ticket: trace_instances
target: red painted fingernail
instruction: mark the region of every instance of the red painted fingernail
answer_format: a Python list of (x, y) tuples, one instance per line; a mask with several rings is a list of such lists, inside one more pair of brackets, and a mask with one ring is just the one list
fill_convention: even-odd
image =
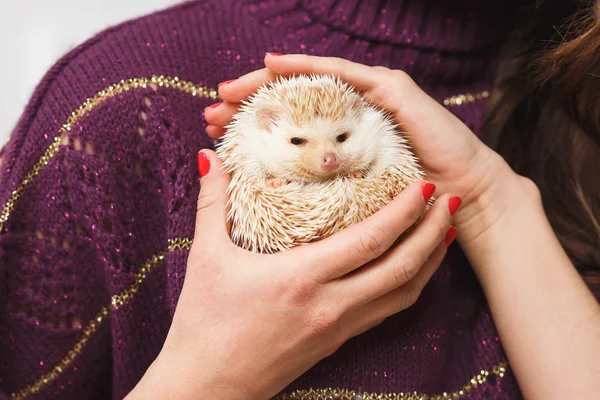
[(222, 85), (226, 85), (230, 83), (235, 81), (237, 79), (232, 79), (230, 80), (229, 80), (222, 82), (218, 84), (218, 87), (221, 87)]
[(436, 186), (434, 184), (427, 182), (425, 182), (422, 187), (422, 196), (425, 203), (428, 203), (432, 196), (435, 191)]
[(449, 208), (451, 216), (454, 216), (455, 212), (456, 213), (460, 206), (462, 201), (460, 197), (456, 196), (454, 196), (450, 198), (449, 203)]
[(198, 167), (199, 173), (201, 178), (205, 176), (210, 170), (210, 161), (208, 157), (205, 153), (199, 151), (198, 156)]
[(272, 56), (281, 56), (284, 54), (276, 53), (268, 52), (265, 54)]
[(221, 105), (222, 104), (224, 103), (220, 102), (216, 102), (218, 103), (214, 103), (207, 107), (207, 108), (211, 108), (212, 109), (217, 107)]
[(445, 242), (447, 246), (448, 247), (449, 247), (456, 237), (457, 233), (457, 229), (455, 227), (451, 226), (448, 230), (445, 236)]

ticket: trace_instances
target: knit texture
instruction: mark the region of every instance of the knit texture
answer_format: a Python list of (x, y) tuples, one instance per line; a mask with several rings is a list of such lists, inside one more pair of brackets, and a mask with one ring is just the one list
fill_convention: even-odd
[[(260, 68), (265, 51), (336, 56), (371, 65), (382, 65), (407, 71), (423, 89), (438, 100), (462, 93), (478, 93), (489, 88), (488, 66), (511, 12), (510, 1), (456, 0), (407, 1), (391, 0), (256, 1), (210, 0), (189, 2), (106, 30), (62, 57), (40, 82), (1, 156), (0, 177), (0, 206), (7, 210), (0, 241), (0, 398), (73, 399), (122, 398), (134, 387), (159, 352), (167, 332), (183, 282), (189, 246), (189, 239), (202, 240), (202, 232), (210, 233), (210, 227), (200, 227), (200, 237), (194, 237), (195, 208), (199, 187), (195, 153), (214, 144), (206, 135), (202, 109), (216, 101), (214, 90), (218, 83)], [(459, 247), (454, 246), (414, 306), (349, 342), (294, 382), (286, 391), (337, 388), (378, 394), (416, 392), (428, 395), (465, 390), (464, 399), (519, 399), (520, 393), (509, 369), (501, 379), (490, 369), (506, 360), (480, 286)], [(478, 135), (485, 99), (449, 108)], [(469, 382), (478, 373), (483, 384)]]

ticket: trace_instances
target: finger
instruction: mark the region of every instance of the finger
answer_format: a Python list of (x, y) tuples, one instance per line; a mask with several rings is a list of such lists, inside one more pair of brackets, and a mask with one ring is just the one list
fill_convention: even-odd
[(232, 103), (238, 103), (246, 99), (257, 91), (259, 87), (267, 83), (276, 79), (276, 74), (265, 68), (248, 73), (235, 80), (219, 86), (218, 91), (221, 98), (226, 101)]
[[(311, 274), (315, 280), (323, 283), (338, 278), (380, 256), (396, 241), (398, 237), (416, 221), (422, 214), (435, 188), (433, 184), (427, 182), (419, 181), (410, 185), (400, 193), (388, 204), (380, 210), (362, 221), (338, 232), (322, 240), (300, 247), (293, 248), (286, 253), (296, 253), (295, 257), (301, 262), (300, 268), (312, 268), (301, 273)], [(321, 265), (323, 267), (315, 270), (314, 265)]]
[(208, 124), (223, 127), (227, 125), (231, 120), (233, 115), (238, 112), (239, 104), (237, 103), (224, 102), (222, 103), (216, 103), (206, 108), (204, 112), (205, 119)]
[(200, 191), (197, 204), (197, 208), (195, 234), (195, 238), (202, 238), (203, 243), (213, 240), (229, 240), (230, 225), (227, 220), (228, 204), (227, 206), (228, 198), (226, 191), (230, 182), (230, 176), (223, 171), (221, 160), (214, 151), (204, 149), (198, 153), (198, 168), (201, 176), (200, 183)]
[[(445, 241), (440, 242), (433, 252), (430, 255), (421, 269), (412, 280), (403, 286), (407, 290), (412, 288), (419, 294), (434, 274), (438, 269), (444, 258), (447, 253), (448, 245)], [(450, 227), (448, 230), (456, 228)], [(401, 289), (399, 288), (395, 290)]]
[(225, 129), (222, 127), (214, 125), (208, 125), (206, 128), (207, 135), (211, 138), (214, 139), (220, 139), (225, 133)]
[(281, 56), (275, 56), (267, 54), (265, 58), (265, 64), (269, 70), (276, 74), (285, 76), (299, 74), (303, 74), (334, 75), (340, 77), (340, 79), (360, 90), (368, 91), (381, 84), (386, 80), (386, 74), (388, 70), (382, 67), (376, 68), (353, 62), (341, 58), (329, 57), (320, 57), (301, 54), (292, 54)]
[(339, 295), (350, 299), (357, 304), (366, 304), (412, 281), (423, 267), (440, 242), (444, 242), (445, 236), (451, 225), (451, 216), (450, 205), (454, 204), (456, 197), (446, 194), (436, 200), (432, 208), (428, 211), (423, 219), (405, 239), (381, 257), (369, 263), (355, 273), (333, 282)]
[(421, 89), (405, 72), (398, 70), (392, 70), (382, 67), (373, 67), (349, 61), (341, 58), (321, 57), (298, 54), (292, 54), (281, 56), (266, 56), (265, 63), (268, 69), (279, 75), (308, 74), (332, 74), (339, 77), (344, 81), (362, 91), (366, 99), (380, 106), (394, 114), (397, 120), (402, 123), (403, 129), (408, 134), (417, 133), (426, 133), (430, 136), (439, 132), (447, 131), (449, 123), (456, 124), (461, 122), (440, 104)]
[(412, 306), (417, 300), (425, 286), (439, 267), (447, 251), (446, 243), (441, 241), (416, 276), (408, 283), (362, 306), (354, 312), (348, 313), (352, 322), (348, 324), (352, 332), (352, 336), (360, 334), (377, 325), (387, 318), (395, 314)]

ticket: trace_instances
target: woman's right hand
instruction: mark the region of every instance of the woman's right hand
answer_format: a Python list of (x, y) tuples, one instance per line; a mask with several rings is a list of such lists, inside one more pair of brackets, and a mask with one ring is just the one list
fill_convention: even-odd
[(205, 150), (198, 155), (202, 175), (197, 215), (195, 239), (189, 256), (185, 280), (169, 333), (160, 354), (127, 399), (172, 398), (266, 399), (275, 395), (316, 363), (331, 354), (350, 338), (378, 325), (386, 318), (412, 305), (446, 253), (446, 241), (451, 242), (457, 232), (451, 227), (450, 194), (437, 199), (422, 221), (399, 245), (393, 242), (421, 216), (434, 189), (432, 184), (418, 181), (408, 187), (383, 209), (363, 221), (320, 241), (271, 255), (251, 253), (238, 247), (230, 240), (226, 219), (227, 207), (226, 191), (230, 178), (221, 170), (221, 162), (214, 152)]

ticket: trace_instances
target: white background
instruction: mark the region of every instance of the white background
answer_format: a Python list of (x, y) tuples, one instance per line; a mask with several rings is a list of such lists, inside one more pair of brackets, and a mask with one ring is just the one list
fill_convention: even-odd
[(182, 1), (180, 0), (97, 0), (92, 1), (80, 0), (2, 0), (0, 6), (0, 147), (6, 142), (35, 87), (48, 69), (66, 52), (105, 28), (128, 19), (159, 10)]

